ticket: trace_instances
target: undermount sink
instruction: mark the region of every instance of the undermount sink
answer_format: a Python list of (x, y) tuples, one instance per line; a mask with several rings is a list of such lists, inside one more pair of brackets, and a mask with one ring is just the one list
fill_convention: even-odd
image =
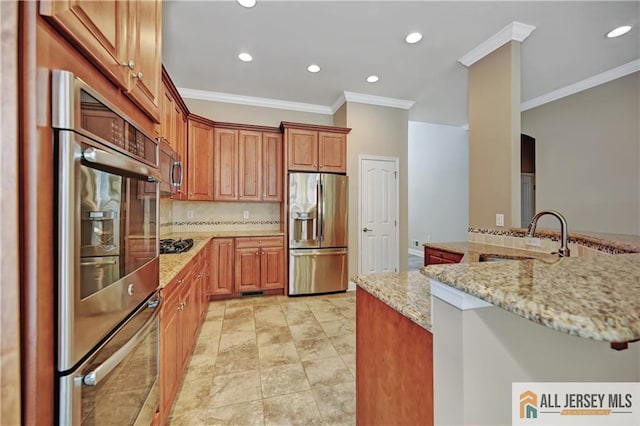
[(520, 260), (527, 260), (534, 259), (533, 257), (513, 255), (504, 255), (484, 254), (479, 254), (479, 262), (493, 261), (497, 261)]

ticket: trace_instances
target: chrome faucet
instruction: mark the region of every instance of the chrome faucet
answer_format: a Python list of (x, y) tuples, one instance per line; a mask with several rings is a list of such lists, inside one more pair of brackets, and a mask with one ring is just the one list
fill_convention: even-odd
[(528, 227), (528, 231), (527, 233), (528, 237), (533, 237), (536, 229), (537, 223), (540, 217), (547, 214), (554, 216), (560, 221), (561, 243), (561, 247), (559, 248), (558, 253), (560, 257), (570, 257), (570, 251), (568, 247), (568, 231), (567, 224), (566, 220), (562, 214), (556, 211), (552, 210), (545, 210), (537, 213), (532, 219)]

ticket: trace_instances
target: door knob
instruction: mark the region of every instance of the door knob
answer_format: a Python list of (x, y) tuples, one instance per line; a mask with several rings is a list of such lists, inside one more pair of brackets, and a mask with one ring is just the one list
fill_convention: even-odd
[(373, 232), (373, 229), (370, 229), (366, 227), (364, 229), (363, 227), (363, 232)]

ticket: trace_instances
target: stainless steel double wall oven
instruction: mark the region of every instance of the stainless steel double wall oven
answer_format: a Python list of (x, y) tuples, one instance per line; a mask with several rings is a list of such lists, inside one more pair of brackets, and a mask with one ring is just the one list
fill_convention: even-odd
[(101, 95), (68, 71), (54, 70), (52, 74), (52, 125), (54, 129), (54, 144), (58, 157), (57, 178), (58, 203), (57, 214), (57, 365), (59, 424), (149, 424), (159, 402), (158, 373), (159, 308), (161, 302), (158, 292), (159, 265), (158, 250), (158, 144)]

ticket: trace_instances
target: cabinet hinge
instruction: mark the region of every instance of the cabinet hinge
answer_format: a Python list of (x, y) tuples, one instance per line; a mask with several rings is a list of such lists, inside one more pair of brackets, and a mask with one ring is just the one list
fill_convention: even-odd
[(394, 178), (397, 179), (397, 171), (394, 171)]
[(397, 220), (394, 220), (394, 226), (397, 227)]

